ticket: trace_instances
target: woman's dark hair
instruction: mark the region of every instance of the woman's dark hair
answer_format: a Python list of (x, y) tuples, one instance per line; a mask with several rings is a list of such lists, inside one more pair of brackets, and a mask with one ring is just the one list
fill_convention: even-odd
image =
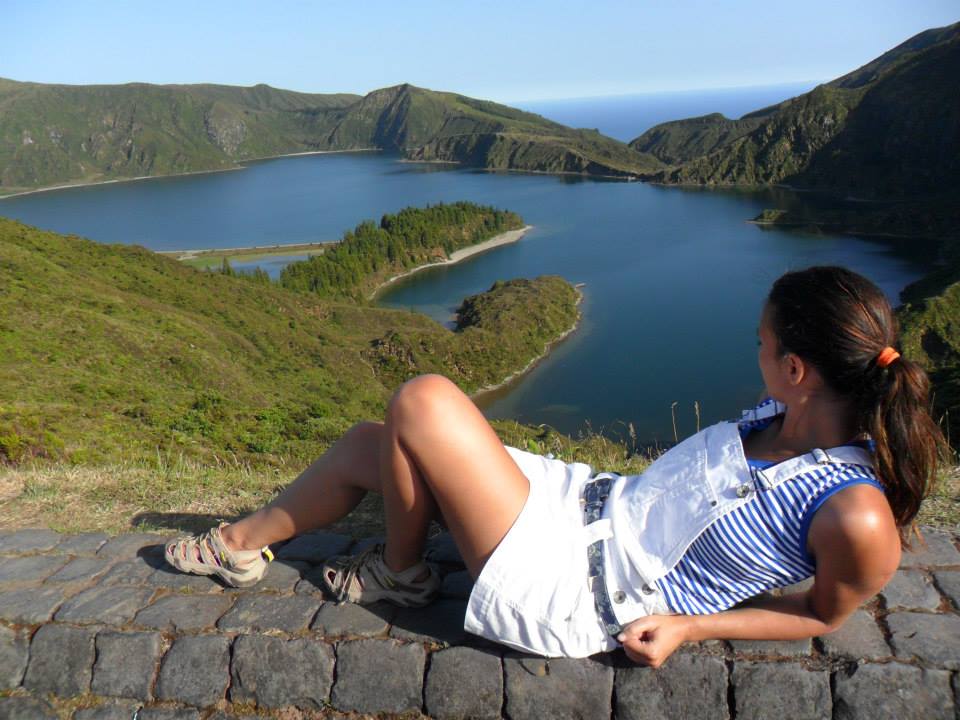
[(904, 542), (923, 499), (930, 493), (939, 460), (945, 457), (946, 442), (929, 412), (929, 381), (923, 369), (902, 356), (883, 368), (876, 362), (883, 348), (897, 346), (898, 332), (895, 316), (882, 292), (870, 280), (841, 267), (814, 267), (786, 274), (776, 281), (768, 297), (768, 316), (782, 353), (793, 353), (812, 364), (835, 393), (853, 401), (859, 432), (867, 432), (875, 444), (876, 471), (885, 491)]

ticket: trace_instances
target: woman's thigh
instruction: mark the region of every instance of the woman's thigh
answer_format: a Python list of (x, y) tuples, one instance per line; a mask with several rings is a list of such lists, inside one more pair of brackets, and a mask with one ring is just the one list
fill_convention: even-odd
[(510, 529), (523, 508), (529, 493), (530, 483), (474, 403), (451, 382), (440, 376), (430, 375), (417, 378), (405, 384), (396, 394), (388, 411), (388, 427), (394, 428), (400, 443), (428, 486), (471, 574), (477, 578), (484, 564)]

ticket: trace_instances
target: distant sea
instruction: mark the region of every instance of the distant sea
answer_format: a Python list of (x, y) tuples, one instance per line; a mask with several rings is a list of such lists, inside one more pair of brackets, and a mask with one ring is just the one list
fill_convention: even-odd
[(665, 122), (719, 112), (732, 120), (814, 89), (817, 83), (812, 82), (780, 85), (715, 89), (599, 97), (591, 97), (508, 103), (518, 108), (539, 114), (549, 119), (571, 127), (597, 129), (601, 133), (624, 142), (629, 142), (656, 125)]

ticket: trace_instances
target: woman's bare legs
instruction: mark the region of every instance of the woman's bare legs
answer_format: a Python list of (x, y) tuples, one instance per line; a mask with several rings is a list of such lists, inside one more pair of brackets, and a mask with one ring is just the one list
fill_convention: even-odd
[(485, 562), (513, 524), (528, 497), (529, 483), (475, 405), (450, 380), (431, 374), (407, 382), (392, 398), (384, 424), (364, 423), (351, 429), (268, 506), (224, 529), (223, 536), (228, 545), (236, 549), (254, 549), (336, 521), (353, 509), (367, 491), (381, 492), (384, 498), (387, 538), (384, 560), (397, 573), (420, 561), (429, 523), (440, 511), (473, 577), (477, 577)]

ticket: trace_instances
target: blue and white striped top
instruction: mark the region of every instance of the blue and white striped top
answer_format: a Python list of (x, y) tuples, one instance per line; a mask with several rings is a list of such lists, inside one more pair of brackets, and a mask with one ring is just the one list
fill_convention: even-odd
[[(812, 576), (816, 570), (814, 560), (807, 551), (807, 531), (815, 512), (835, 492), (855, 484), (867, 483), (882, 489), (872, 468), (863, 465), (821, 464), (768, 490), (759, 484), (751, 500), (713, 523), (691, 544), (677, 565), (656, 583), (672, 612), (691, 615), (717, 613), (763, 591), (793, 584)], [(770, 424), (774, 418), (740, 422), (741, 438)], [(773, 466), (772, 462), (749, 460), (751, 472)], [(769, 405), (772, 400), (765, 400), (756, 409)]]

